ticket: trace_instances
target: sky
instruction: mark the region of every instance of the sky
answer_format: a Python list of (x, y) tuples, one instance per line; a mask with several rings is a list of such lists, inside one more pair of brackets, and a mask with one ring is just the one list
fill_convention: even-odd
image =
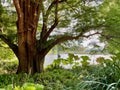
[[(85, 48), (90, 49), (96, 48), (94, 46), (94, 45), (98, 45), (100, 50), (104, 49), (104, 48), (106, 44), (105, 43), (100, 41), (99, 39), (100, 35), (96, 34), (96, 35), (91, 36), (88, 38), (84, 38), (82, 44)], [(86, 33), (86, 35), (91, 34), (96, 32), (93, 30), (90, 32)]]

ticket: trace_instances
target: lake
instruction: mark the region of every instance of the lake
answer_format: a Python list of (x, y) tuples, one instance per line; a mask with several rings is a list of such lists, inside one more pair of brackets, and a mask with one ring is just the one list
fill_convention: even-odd
[[(81, 56), (88, 56), (90, 59), (90, 64), (97, 64), (96, 59), (99, 57), (104, 57), (106, 59), (110, 59), (110, 56), (112, 55), (107, 54), (109, 55), (99, 54), (95, 55), (87, 54), (74, 54), (77, 55), (80, 57)], [(58, 58), (57, 54), (48, 54), (45, 58), (44, 68), (45, 67), (48, 65), (52, 64), (52, 62), (55, 61), (53, 60)], [(60, 57), (66, 59), (68, 56), (68, 54), (60, 54)], [(71, 68), (73, 66), (69, 64), (70, 65), (61, 65), (65, 68)]]

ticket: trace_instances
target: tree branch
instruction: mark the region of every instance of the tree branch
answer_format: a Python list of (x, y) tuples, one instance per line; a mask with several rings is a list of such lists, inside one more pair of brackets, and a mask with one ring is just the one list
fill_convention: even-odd
[[(51, 48), (53, 48), (56, 45), (65, 41), (67, 41), (67, 40), (74, 40), (74, 39), (76, 40), (83, 37), (86, 37), (87, 39), (89, 37), (97, 34), (102, 34), (98, 32), (96, 32), (92, 34), (89, 34), (89, 35), (83, 35), (85, 33), (84, 31), (82, 32), (78, 35), (77, 36), (64, 36), (64, 37), (59, 38), (54, 41), (50, 45), (48, 45), (49, 46), (43, 49), (41, 52), (44, 52), (44, 54), (48, 53)], [(45, 51), (45, 52), (44, 51)]]
[(82, 35), (82, 37), (89, 38), (91, 36), (93, 36), (97, 34), (101, 35), (102, 33), (97, 31), (97, 32), (87, 35)]
[(0, 36), (1, 40), (5, 42), (13, 51), (18, 58), (18, 46), (12, 43), (12, 42), (6, 35), (2, 34), (0, 34)]
[(87, 38), (94, 35), (98, 34), (102, 34), (100, 32), (96, 32), (92, 34), (87, 35), (83, 35), (84, 32), (80, 33), (79, 35), (75, 36), (67, 36), (59, 38), (52, 42), (51, 45), (49, 45), (46, 49), (50, 50), (51, 48), (58, 44), (68, 40), (74, 40), (75, 39), (76, 40), (83, 37)]
[[(57, 26), (58, 23), (58, 17), (57, 14), (58, 14), (58, 5), (59, 3), (66, 2), (67, 0), (60, 0), (60, 1), (59, 0), (55, 0), (50, 5), (48, 8), (46, 12), (46, 14), (44, 14), (44, 10), (43, 10), (43, 28), (42, 28), (41, 37), (44, 37), (44, 40), (46, 40), (47, 38), (53, 30)], [(48, 18), (53, 7), (54, 7), (54, 5), (56, 5), (56, 8), (55, 8), (55, 21), (54, 24), (51, 27), (46, 34), (45, 32), (47, 31), (47, 22), (48, 22)], [(44, 8), (43, 8), (44, 9)], [(44, 33), (44, 34), (43, 33)], [(45, 35), (45, 36), (44, 36)]]
[(55, 17), (54, 24), (53, 24), (45, 35), (43, 39), (46, 40), (47, 40), (47, 39), (52, 31), (53, 31), (58, 24), (58, 5), (59, 1), (57, 0), (56, 1), (55, 13)]
[(58, 1), (60, 0), (54, 0), (50, 5), (47, 10), (46, 12), (46, 16), (44, 17), (46, 17), (46, 21), (48, 21), (48, 19), (51, 9), (55, 6), (53, 5), (57, 5), (59, 3), (66, 2), (68, 0), (64, 0)]
[(21, 10), (19, 2), (19, 0), (13, 0), (13, 2), (15, 6), (17, 14), (19, 18), (23, 15), (21, 15)]
[[(23, 0), (13, 0), (14, 6), (15, 6), (18, 17), (18, 21), (16, 22), (17, 24), (18, 33), (22, 33), (23, 35), (24, 31), (23, 29), (24, 25), (23, 27), (23, 23), (24, 19), (23, 21), (24, 17), (23, 19), (23, 14), (22, 10), (23, 6), (20, 6), (24, 4), (22, 4), (23, 2)], [(21, 8), (21, 7), (22, 7), (22, 8)]]
[[(47, 14), (45, 14), (45, 9), (42, 1), (42, 7), (41, 5), (42, 9), (42, 13), (43, 21), (42, 31), (40, 37), (42, 39), (47, 31)], [(49, 10), (49, 12), (50, 12), (50, 11)]]

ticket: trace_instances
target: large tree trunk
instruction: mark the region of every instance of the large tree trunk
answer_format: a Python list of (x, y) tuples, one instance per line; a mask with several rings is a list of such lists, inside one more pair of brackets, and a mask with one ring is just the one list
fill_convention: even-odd
[[(30, 73), (40, 72), (40, 68), (39, 70), (38, 67), (43, 67), (43, 65), (39, 65), (38, 63), (41, 63), (44, 58), (44, 56), (40, 53), (37, 52), (36, 43), (36, 34), (38, 23), (39, 18), (41, 9), (42, 0), (35, 0), (37, 1), (29, 0), (13, 0), (14, 2), (15, 7), (17, 12), (18, 17), (17, 24), (18, 43), (18, 56), (19, 64), (17, 73), (28, 73), (32, 74)], [(38, 57), (40, 58), (35, 58)]]
[[(25, 73), (30, 74), (40, 73), (44, 71), (44, 59), (38, 60), (40, 59), (35, 59), (37, 60), (32, 60), (31, 62), (27, 62), (27, 64), (23, 64), (25, 63), (20, 61), (22, 60), (19, 60), (19, 64), (17, 72), (17, 74), (21, 73)], [(29, 65), (30, 63), (30, 67)]]
[[(45, 8), (43, 4), (44, 4), (44, 0), (13, 0), (16, 10), (18, 18), (17, 22), (17, 26), (18, 44), (18, 54), (15, 55), (18, 57), (19, 63), (18, 69), (17, 73), (24, 73), (33, 74), (37, 72), (39, 73), (43, 71), (44, 58), (45, 56), (51, 48), (60, 42), (65, 40), (67, 39), (60, 39), (54, 41), (53, 44), (46, 46), (48, 45), (44, 45), (48, 42), (49, 43), (47, 40), (50, 35), (50, 33), (54, 30), (58, 23), (58, 3), (60, 3), (65, 1), (67, 0), (60, 0), (62, 1), (57, 0), (53, 0), (47, 10), (48, 11), (44, 10)], [(36, 40), (36, 33), (39, 19), (41, 11), (42, 13), (43, 21), (43, 25), (41, 29), (40, 35), (40, 39), (38, 40)], [(54, 22), (49, 29), (47, 27), (48, 19), (50, 12), (55, 6), (55, 10), (54, 13), (55, 15), (54, 20), (55, 18)], [(36, 42), (39, 41), (38, 43)]]
[[(33, 54), (31, 53), (30, 56), (27, 57), (24, 57), (22, 56), (20, 57), (20, 59), (19, 59), (19, 66), (18, 67), (17, 73), (27, 73), (28, 74), (40, 73), (44, 71), (44, 60), (45, 60), (44, 58), (45, 58), (45, 56), (43, 56), (43, 54), (37, 53), (36, 55), (33, 56)], [(28, 59), (30, 57), (31, 59)], [(31, 57), (32, 56), (32, 57)]]

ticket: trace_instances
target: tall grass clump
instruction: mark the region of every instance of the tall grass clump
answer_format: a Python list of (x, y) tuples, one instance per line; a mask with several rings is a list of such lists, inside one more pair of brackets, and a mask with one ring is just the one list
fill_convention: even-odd
[(87, 70), (89, 74), (88, 75), (84, 77), (84, 80), (76, 85), (76, 86), (78, 89), (79, 90), (80, 87), (81, 89), (82, 90), (120, 90), (120, 53), (114, 55), (110, 58), (112, 59), (105, 59), (102, 57), (100, 57), (97, 59), (98, 65), (93, 66), (94, 68), (91, 67), (88, 69)]

